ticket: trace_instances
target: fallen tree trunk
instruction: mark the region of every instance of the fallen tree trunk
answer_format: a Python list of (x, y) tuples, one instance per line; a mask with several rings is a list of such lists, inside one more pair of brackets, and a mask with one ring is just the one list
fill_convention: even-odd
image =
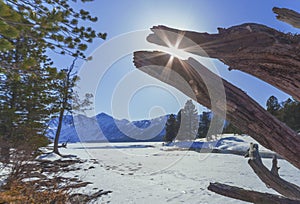
[(240, 200), (257, 204), (299, 204), (299, 200), (294, 200), (277, 195), (275, 195), (267, 193), (263, 193), (255, 191), (247, 190), (237, 187), (219, 183), (210, 183), (208, 190), (212, 191), (218, 194), (223, 195), (227, 197), (234, 198)]
[(295, 200), (299, 200), (298, 202), (300, 203), (300, 187), (281, 178), (278, 173), (277, 159), (275, 156), (273, 159), (271, 171), (267, 169), (262, 162), (258, 149), (258, 145), (256, 144), (257, 148), (253, 148), (253, 144), (250, 144), (250, 147), (248, 151), (252, 154), (249, 158), (248, 163), (260, 179), (260, 180), (264, 182), (268, 188), (272, 188), (273, 189), (282, 195), (288, 198)]
[[(295, 166), (300, 169), (300, 137), (292, 130), (269, 113), (243, 91), (228, 82), (224, 80), (221, 80), (224, 87), (226, 102), (227, 120), (228, 120), (245, 133), (251, 136), (262, 145), (271, 150), (276, 152)], [(195, 60), (189, 57), (189, 60), (185, 61), (174, 58), (167, 54), (159, 52), (150, 52), (140, 51), (134, 53), (134, 63), (137, 68), (150, 75), (176, 88), (185, 94), (208, 108), (212, 107), (210, 93), (221, 94), (222, 90), (215, 88), (214, 90), (214, 81), (220, 80), (220, 77), (211, 72), (205, 67)], [(222, 111), (224, 104), (219, 104), (219, 101), (213, 101), (217, 107), (213, 112), (217, 114)], [(190, 85), (190, 89), (183, 85), (175, 73), (177, 73), (185, 82), (185, 83)], [(207, 84), (212, 89), (209, 93), (207, 86)], [(171, 64), (169, 59), (173, 59)]]
[(280, 8), (274, 7), (273, 10), (273, 12), (277, 14), (276, 18), (279, 20), (289, 24), (296, 28), (300, 28), (300, 14), (292, 10), (285, 8)]
[(268, 187), (273, 189), (282, 195), (292, 199), (299, 200), (298, 202), (300, 203), (300, 189), (298, 186), (287, 181), (278, 176), (273, 175), (261, 162), (257, 162), (256, 160), (249, 160), (248, 162), (256, 174), (267, 186)]
[[(218, 34), (201, 33), (189, 31), (184, 31), (163, 26), (156, 26), (152, 28), (153, 34), (150, 34), (147, 39), (150, 42), (167, 47), (174, 46), (178, 48), (197, 55), (218, 59), (229, 66), (229, 70), (236, 69), (256, 77), (278, 88), (300, 101), (300, 53), (300, 35), (285, 34), (276, 30), (263, 25), (251, 23), (247, 23), (226, 29), (222, 28), (218, 28), (219, 32)], [(193, 43), (190, 42), (192, 39)]]

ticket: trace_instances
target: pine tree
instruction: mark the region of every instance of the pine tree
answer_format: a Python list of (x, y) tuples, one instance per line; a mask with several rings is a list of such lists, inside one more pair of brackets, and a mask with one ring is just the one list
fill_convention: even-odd
[(300, 103), (297, 101), (293, 100), (289, 98), (283, 104), (283, 106), (280, 112), (280, 119), (288, 126), (292, 129), (296, 131), (299, 131), (300, 129)]
[(281, 108), (277, 98), (275, 96), (271, 96), (267, 101), (266, 105), (267, 107), (267, 111), (271, 113), (273, 115), (277, 115), (280, 108)]
[(197, 137), (200, 138), (205, 138), (207, 135), (210, 124), (211, 119), (210, 117), (212, 113), (210, 112), (203, 112), (200, 117), (200, 119), (198, 131)]
[(281, 103), (279, 103), (276, 97), (272, 96), (268, 99), (267, 104), (267, 110), (273, 115), (292, 129), (296, 131), (300, 131), (300, 122), (299, 124), (300, 118), (300, 103), (297, 101), (293, 99), (288, 98), (287, 100)]
[(183, 110), (184, 109), (180, 109), (177, 114), (176, 119), (176, 125), (177, 135), (181, 124), (181, 114)]
[(166, 123), (165, 130), (166, 128), (166, 133), (164, 137), (163, 136), (163, 141), (168, 142), (172, 142), (175, 138), (177, 134), (178, 130), (177, 129), (177, 123), (176, 118), (174, 114), (171, 114), (168, 118), (167, 122)]
[(196, 108), (192, 101), (193, 100), (188, 100), (185, 105), (183, 109), (180, 112), (180, 121), (177, 122), (180, 124), (178, 131), (178, 133), (176, 139), (179, 140), (193, 140), (196, 138), (198, 127), (198, 113)]
[(74, 70), (76, 60), (75, 58), (71, 66), (67, 69), (63, 69), (58, 73), (56, 78), (53, 82), (53, 84), (56, 88), (54, 90), (54, 98), (56, 99), (53, 105), (52, 112), (58, 112), (58, 124), (55, 136), (54, 143), (54, 153), (59, 154), (58, 146), (59, 138), (61, 131), (63, 120), (65, 113), (71, 113), (71, 114), (75, 111), (83, 111), (91, 105), (90, 99), (94, 96), (91, 94), (86, 94), (82, 102), (78, 96), (74, 89), (79, 78)]
[[(69, 5), (68, 1), (62, 0), (49, 0), (45, 1), (35, 0), (8, 0), (6, 1), (0, 0), (0, 51), (11, 49), (17, 47), (16, 42), (19, 38), (30, 39), (37, 42), (39, 46), (34, 49), (36, 50), (40, 49), (43, 53), (46, 47), (62, 54), (68, 54), (77, 57), (86, 58), (83, 52), (87, 49), (87, 44), (93, 41), (96, 37), (104, 39), (106, 38), (106, 33), (98, 33), (90, 27), (81, 26), (81, 22), (85, 21), (96, 22), (97, 18), (91, 16), (89, 12), (83, 9), (76, 11)], [(87, 2), (87, 0), (80, 0), (83, 2)]]
[[(16, 141), (29, 142), (37, 136), (42, 136), (46, 127), (45, 126), (52, 115), (60, 111), (59, 107), (56, 106), (57, 102), (57, 94), (54, 93), (64, 89), (56, 87), (60, 84), (54, 82), (61, 79), (61, 73), (52, 67), (52, 61), (45, 52), (52, 50), (57, 53), (70, 55), (76, 57), (87, 59), (83, 52), (87, 49), (87, 44), (91, 42), (96, 38), (105, 39), (106, 33), (98, 33), (90, 27), (81, 26), (80, 24), (85, 21), (96, 22), (97, 18), (92, 17), (89, 12), (84, 10), (76, 11), (68, 4), (68, 1), (60, 0), (38, 1), (40, 0), (19, 0), (15, 1), (9, 0), (6, 1), (0, 0), (0, 99), (1, 103), (0, 108), (0, 139), (2, 143), (7, 143), (7, 146), (16, 146)], [(2, 148), (2, 155), (7, 154), (7, 149)], [(33, 148), (36, 145), (31, 144)]]
[(14, 46), (10, 40), (16, 38), (19, 34), (19, 30), (14, 26), (7, 23), (5, 22), (20, 22), (21, 18), (21, 15), (13, 10), (12, 8), (3, 2), (3, 0), (0, 0), (0, 47), (0, 52), (13, 49)]

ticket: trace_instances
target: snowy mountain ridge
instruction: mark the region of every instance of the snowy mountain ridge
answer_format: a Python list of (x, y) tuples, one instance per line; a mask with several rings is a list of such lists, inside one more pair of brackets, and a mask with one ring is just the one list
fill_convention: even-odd
[[(112, 142), (127, 142), (150, 141), (161, 141), (165, 133), (165, 124), (168, 116), (163, 116), (149, 120), (132, 121), (132, 122), (125, 119), (120, 120), (116, 119), (109, 115), (105, 113), (101, 113), (93, 117), (88, 117), (84, 115), (80, 115), (74, 116), (68, 115), (64, 116), (62, 128), (60, 136), (59, 142), (68, 142), (72, 143), (79, 142), (103, 142), (107, 141)], [(47, 132), (47, 136), (52, 140), (54, 139), (56, 130), (58, 123), (58, 118), (54, 118), (56, 119), (51, 120)]]

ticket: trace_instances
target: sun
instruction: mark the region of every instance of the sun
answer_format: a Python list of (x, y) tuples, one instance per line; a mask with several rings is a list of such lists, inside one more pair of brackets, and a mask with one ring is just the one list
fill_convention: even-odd
[(185, 60), (189, 58), (190, 54), (183, 49), (179, 49), (179, 46), (184, 37), (184, 34), (173, 34), (172, 32), (172, 35), (176, 35), (176, 40), (174, 43), (170, 42), (169, 38), (170, 32), (166, 33), (163, 31), (159, 34), (161, 39), (166, 45), (166, 46), (161, 47), (161, 49), (160, 50), (169, 54), (170, 54), (171, 57), (173, 61), (174, 56), (175, 57), (181, 60)]

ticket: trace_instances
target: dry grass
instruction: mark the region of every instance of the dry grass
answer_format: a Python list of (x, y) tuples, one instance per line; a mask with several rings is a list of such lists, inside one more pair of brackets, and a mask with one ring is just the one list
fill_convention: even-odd
[[(56, 162), (50, 162), (48, 163), (35, 160), (36, 155), (32, 153), (32, 150), (25, 148), (10, 151), (10, 161), (7, 165), (10, 169), (10, 173), (8, 176), (4, 185), (0, 187), (0, 204), (8, 203), (25, 204), (48, 204), (66, 204), (69, 197), (74, 186), (67, 187), (71, 184), (80, 182), (79, 180), (73, 181), (73, 183), (66, 178), (61, 177), (62, 171), (69, 171), (69, 164), (75, 164), (77, 161), (69, 162), (68, 164)], [(26, 181), (27, 178), (39, 178), (36, 180)], [(51, 173), (52, 177), (50, 180), (46, 175)], [(60, 190), (59, 185), (64, 186), (64, 188)]]
[(24, 147), (16, 149), (11, 149), (10, 152), (9, 162), (4, 165), (10, 169), (9, 174), (4, 185), (0, 186), (0, 204), (64, 204), (68, 203), (75, 204), (82, 204), (87, 203), (111, 192), (109, 191), (100, 190), (90, 195), (75, 193), (77, 189), (87, 186), (91, 182), (84, 182), (77, 178), (64, 177), (64, 173), (72, 171), (80, 170), (79, 166), (75, 164), (81, 164), (85, 161), (79, 159), (61, 160), (52, 161), (36, 160), (36, 152), (33, 152), (31, 148), (26, 145)]
[(0, 203), (11, 203), (22, 204), (37, 203), (62, 204), (66, 203), (69, 196), (67, 191), (62, 190), (52, 191), (46, 191), (48, 190), (41, 191), (37, 190), (36, 186), (32, 185), (28, 185), (28, 183), (16, 180), (16, 181), (11, 182), (7, 185), (3, 186), (2, 191), (1, 193), (0, 191)]

